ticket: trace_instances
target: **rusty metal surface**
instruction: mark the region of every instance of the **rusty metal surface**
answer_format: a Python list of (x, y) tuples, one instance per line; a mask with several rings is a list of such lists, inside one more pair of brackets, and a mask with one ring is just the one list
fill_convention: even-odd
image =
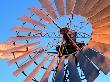
[(39, 54), (35, 57), (29, 61), (24, 64), (18, 69), (13, 73), (16, 77), (17, 76), (28, 67), (36, 60), (43, 54), (41, 53)]
[(46, 25), (42, 24), (39, 22), (27, 16), (23, 16), (20, 18), (18, 19), (29, 23), (34, 24), (37, 26), (40, 26), (44, 28), (45, 26)]
[(86, 56), (96, 65), (98, 66), (103, 73), (108, 74), (108, 73), (110, 70), (110, 59), (106, 57), (99, 52), (97, 52), (97, 50), (92, 49), (88, 48), (83, 51)]
[(99, 73), (98, 69), (91, 63), (92, 62), (88, 60), (88, 59), (83, 52), (79, 52), (81, 53), (77, 54), (77, 58), (79, 62), (79, 64), (84, 74), (87, 81), (88, 82), (92, 82), (98, 77)]
[(86, 17), (86, 15), (91, 9), (99, 0), (87, 0), (80, 13), (80, 15), (81, 15), (85, 17)]
[(64, 0), (54, 0), (57, 10), (58, 11), (60, 16), (64, 15)]
[(75, 4), (74, 0), (66, 0), (66, 15), (72, 15), (73, 13), (74, 8)]
[(45, 8), (48, 13), (52, 18), (54, 21), (57, 17), (57, 16), (53, 7), (50, 1), (51, 0), (39, 0), (43, 7)]
[(37, 67), (30, 73), (24, 81), (25, 82), (31, 82), (31, 81), (39, 71), (44, 64), (48, 59), (50, 55), (47, 55)]
[(108, 34), (92, 34), (91, 39), (92, 37), (92, 41), (98, 42), (106, 44), (110, 44), (110, 35)]
[(93, 34), (110, 34), (110, 25), (106, 25), (108, 26), (104, 26), (94, 29), (93, 30)]
[(46, 12), (42, 10), (36, 6), (37, 7), (29, 8), (28, 10), (37, 16), (38, 16), (42, 19), (49, 23), (53, 21), (47, 16)]
[(106, 44), (93, 41), (89, 41), (88, 46), (88, 47), (93, 48), (104, 54), (106, 56), (110, 57), (110, 45)]
[[(105, 8), (109, 5), (110, 5), (110, 0), (100, 0), (91, 8), (90, 12), (89, 12), (85, 15), (87, 19), (88, 18), (91, 17), (95, 15)], [(95, 0), (90, 0), (93, 1)]]
[(80, 15), (80, 13), (85, 4), (87, 0), (76, 0), (74, 11), (74, 12), (76, 15)]
[(69, 76), (69, 82), (74, 82), (72, 81), (77, 82), (81, 82), (81, 78), (80, 77), (77, 69), (75, 57), (72, 56), (74, 55), (70, 55), (68, 59), (68, 64)]
[(106, 27), (106, 26), (110, 25), (110, 16), (109, 16), (105, 18), (100, 20), (93, 23), (92, 24), (94, 29), (97, 28), (97, 29), (104, 26)]
[(107, 17), (110, 16), (110, 5), (108, 6), (98, 13), (92, 17), (91, 17), (87, 20), (91, 21), (89, 22), (92, 23), (102, 19)]
[(19, 31), (29, 32), (36, 33), (42, 33), (42, 31), (41, 30), (37, 30), (33, 28), (28, 28), (20, 26), (15, 26), (17, 27), (13, 28), (13, 31), (16, 31), (14, 32)]
[(13, 59), (8, 62), (9, 65), (14, 63), (18, 61), (27, 56), (28, 56), (34, 52), (38, 52), (43, 48), (42, 47), (29, 51), (26, 52), (20, 56)]

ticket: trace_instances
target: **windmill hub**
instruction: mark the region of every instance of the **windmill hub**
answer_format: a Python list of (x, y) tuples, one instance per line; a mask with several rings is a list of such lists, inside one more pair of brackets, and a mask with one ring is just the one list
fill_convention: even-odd
[(61, 33), (63, 37), (61, 38), (65, 41), (64, 42), (63, 44), (56, 47), (56, 50), (60, 53), (58, 54), (62, 53), (62, 55), (66, 55), (73, 54), (77, 51), (78, 51), (76, 47), (73, 43), (74, 42), (81, 50), (85, 44), (83, 43), (85, 42), (76, 42), (77, 31), (76, 33), (74, 30), (70, 30), (67, 28), (62, 28), (60, 31), (60, 35)]

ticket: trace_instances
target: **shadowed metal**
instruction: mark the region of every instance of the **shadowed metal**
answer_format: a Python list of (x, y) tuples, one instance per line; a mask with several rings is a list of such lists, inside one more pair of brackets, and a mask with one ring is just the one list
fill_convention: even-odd
[(101, 43), (93, 41), (89, 41), (88, 46), (88, 47), (93, 48), (104, 54), (106, 56), (110, 57), (110, 45), (108, 44)]
[(72, 55), (70, 55), (68, 59), (68, 64), (69, 76), (69, 81), (71, 82), (75, 81), (73, 82), (81, 82), (81, 77), (80, 79), (79, 73), (77, 69), (77, 66), (75, 62), (75, 57)]
[(63, 82), (64, 76), (64, 61), (65, 57), (64, 55), (61, 59), (59, 64), (58, 67), (56, 75), (55, 82)]
[(84, 74), (87, 81), (88, 82), (92, 82), (98, 77), (99, 73), (98, 69), (92, 64), (90, 60), (88, 60), (88, 58), (84, 55), (87, 55), (82, 52), (81, 52), (77, 54), (77, 58), (79, 62), (79, 64), (81, 68), (82, 69)]
[(83, 51), (83, 53), (95, 64), (101, 69), (101, 71), (105, 73), (105, 74), (109, 74), (108, 73), (110, 70), (110, 59), (107, 58), (100, 53), (92, 49), (89, 48)]

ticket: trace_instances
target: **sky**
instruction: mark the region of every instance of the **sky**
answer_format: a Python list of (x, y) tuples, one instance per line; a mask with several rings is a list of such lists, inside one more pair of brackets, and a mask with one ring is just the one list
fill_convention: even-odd
[[(7, 0), (0, 0), (0, 43), (7, 42), (8, 37), (13, 36), (14, 34), (11, 30), (13, 27), (19, 24), (22, 24), (16, 19), (19, 18), (20, 16), (27, 15), (31, 15), (27, 10), (27, 8), (30, 8), (36, 6), (34, 5), (40, 6), (39, 2), (36, 0), (9, 0), (11, 1)], [(23, 81), (25, 78), (22, 74), (17, 77), (17, 78), (14, 76), (13, 75), (12, 73), (14, 73), (12, 72), (18, 68), (14, 65), (9, 66), (7, 63), (8, 60), (0, 60), (0, 82), (23, 82)], [(93, 82), (110, 82), (110, 73), (109, 71), (108, 75), (104, 75), (101, 71), (99, 77)], [(85, 82), (87, 81), (83, 81), (81, 82)]]

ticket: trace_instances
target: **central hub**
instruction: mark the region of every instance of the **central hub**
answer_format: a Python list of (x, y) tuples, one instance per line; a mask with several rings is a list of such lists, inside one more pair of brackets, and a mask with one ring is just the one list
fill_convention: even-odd
[(73, 45), (73, 41), (79, 48), (82, 48), (84, 46), (84, 42), (76, 42), (77, 31), (76, 33), (74, 30), (70, 30), (67, 28), (62, 28), (60, 31), (60, 35), (61, 33), (63, 37), (61, 38), (64, 40), (64, 44), (61, 45), (56, 48), (59, 53), (59, 54), (66, 55), (76, 53), (74, 52), (78, 51), (74, 44)]

